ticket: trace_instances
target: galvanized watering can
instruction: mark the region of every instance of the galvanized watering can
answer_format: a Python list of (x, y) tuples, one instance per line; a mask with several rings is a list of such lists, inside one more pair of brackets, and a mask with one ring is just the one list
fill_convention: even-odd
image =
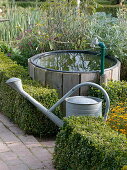
[(32, 97), (27, 93), (23, 90), (22, 85), (21, 79), (17, 78), (11, 78), (5, 82), (11, 86), (11, 87), (17, 91), (23, 96), (27, 99), (44, 114), (51, 120), (59, 127), (62, 127), (64, 122), (62, 120), (52, 113), (53, 110), (65, 100), (66, 102), (66, 117), (74, 115), (75, 116), (93, 116), (97, 117), (102, 116), (102, 100), (98, 98), (89, 96), (78, 96), (68, 97), (71, 95), (78, 89), (83, 86), (92, 86), (97, 88), (101, 90), (104, 95), (106, 102), (106, 106), (104, 114), (104, 120), (106, 120), (110, 105), (110, 102), (109, 97), (107, 93), (100, 85), (90, 82), (86, 82), (79, 84), (75, 86), (67, 93), (55, 104), (49, 109), (46, 108)]

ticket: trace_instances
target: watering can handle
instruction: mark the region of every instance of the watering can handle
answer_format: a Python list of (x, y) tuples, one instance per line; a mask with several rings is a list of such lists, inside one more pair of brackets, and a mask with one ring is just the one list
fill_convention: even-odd
[(103, 92), (106, 102), (106, 106), (104, 114), (104, 120), (107, 120), (107, 116), (109, 111), (110, 105), (110, 100), (108, 95), (106, 91), (99, 85), (95, 83), (89, 82), (83, 82), (85, 83), (81, 83), (75, 86), (68, 92), (55, 104), (49, 109), (50, 113), (52, 111), (65, 100), (65, 98), (69, 97), (71, 95), (78, 89), (83, 86), (91, 86), (95, 87), (99, 89)]

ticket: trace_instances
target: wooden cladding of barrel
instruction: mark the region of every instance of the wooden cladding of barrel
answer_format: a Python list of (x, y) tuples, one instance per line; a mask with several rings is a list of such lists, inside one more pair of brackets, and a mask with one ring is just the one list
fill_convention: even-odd
[[(57, 89), (60, 96), (61, 97), (68, 92), (71, 88), (80, 83), (85, 82), (92, 82), (99, 83), (100, 79), (100, 75), (99, 71), (93, 72), (73, 73), (59, 72), (55, 71), (51, 71), (41, 68), (38, 67), (32, 64), (29, 59), (28, 63), (29, 73), (29, 75), (35, 80), (40, 81), (43, 86), (49, 86), (49, 87)], [(120, 63), (118, 60), (117, 64), (110, 68), (106, 69), (105, 70), (106, 79), (109, 80), (116, 80), (116, 81), (120, 80)], [(88, 91), (88, 87), (82, 87), (73, 94), (76, 95), (86, 95)]]

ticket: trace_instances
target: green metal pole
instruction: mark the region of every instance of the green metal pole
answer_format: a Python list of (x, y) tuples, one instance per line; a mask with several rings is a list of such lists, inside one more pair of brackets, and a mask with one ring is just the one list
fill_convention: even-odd
[(99, 74), (103, 75), (104, 74), (105, 60), (105, 53), (106, 47), (104, 43), (103, 42), (99, 42), (99, 44), (98, 44), (101, 48), (101, 73)]

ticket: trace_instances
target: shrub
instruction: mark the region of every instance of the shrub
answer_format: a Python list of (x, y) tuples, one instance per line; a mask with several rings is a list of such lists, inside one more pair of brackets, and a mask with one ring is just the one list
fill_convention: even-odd
[[(41, 35), (39, 35), (36, 33), (32, 32), (30, 33), (28, 32), (21, 40), (18, 45), (18, 49), (20, 50), (21, 56), (22, 56), (24, 57), (20, 58), (20, 61), (21, 65), (26, 66), (28, 65), (28, 58), (29, 58), (36, 54), (46, 51), (50, 51), (50, 48), (49, 43), (45, 37)], [(15, 61), (17, 58), (18, 57), (15, 57)]]
[[(50, 108), (53, 104), (55, 104), (58, 99), (58, 96), (56, 90), (52, 89), (44, 88), (37, 82), (34, 81), (29, 78), (27, 71), (22, 66), (18, 65), (2, 53), (0, 53), (0, 105), (1, 111), (22, 128), (25, 132), (34, 134), (35, 135), (45, 136), (49, 135), (53, 135), (57, 133), (58, 129), (55, 125), (54, 123), (53, 123), (47, 118), (36, 108), (28, 101), (18, 93), (6, 84), (5, 82), (8, 78), (15, 77), (21, 78), (23, 82), (23, 86), (26, 92), (27, 92), (46, 107), (46, 108)], [(57, 116), (62, 117), (61, 113), (59, 108), (56, 108), (55, 113)]]
[(95, 170), (95, 169), (100, 170), (104, 169), (107, 170), (113, 170), (115, 169), (120, 170), (123, 166), (127, 165), (127, 148), (126, 139), (124, 135), (118, 135), (118, 133), (114, 131), (108, 126), (99, 118), (89, 117), (71, 117), (67, 119), (65, 119), (65, 123), (63, 127), (59, 133), (58, 134), (56, 140), (55, 152), (54, 157), (54, 163), (56, 167), (57, 170), (88, 170), (86, 169)]
[[(111, 103), (111, 105), (114, 105), (121, 102), (125, 102), (127, 99), (127, 82), (125, 81), (116, 81), (112, 82), (114, 81), (109, 81), (107, 85), (103, 85), (103, 87), (107, 92), (109, 96)], [(101, 98), (103, 98), (102, 93), (101, 91), (94, 88), (91, 88), (90, 95), (95, 96)]]
[(4, 51), (4, 55), (5, 53), (8, 57), (17, 62), (17, 64), (19, 64), (25, 67), (28, 65), (28, 58), (26, 58), (22, 55), (20, 50), (18, 48), (14, 47), (13, 47), (10, 45), (6, 43), (2, 42), (0, 45), (0, 49), (3, 53)]
[(121, 63), (121, 67), (120, 76), (121, 80), (126, 80), (127, 82), (127, 75), (126, 77), (127, 73), (127, 58), (123, 59)]
[[(108, 123), (111, 127), (113, 129), (119, 132), (119, 133), (123, 133), (123, 134), (127, 135), (127, 122), (126, 124), (127, 118), (127, 82), (125, 81), (113, 81), (115, 82), (109, 81), (107, 85), (103, 85), (104, 88), (107, 92), (109, 96), (111, 104), (110, 109), (109, 115), (108, 118)], [(103, 98), (102, 94), (100, 90), (96, 90), (95, 88), (92, 88), (90, 92), (92, 96), (98, 96), (99, 98)], [(103, 110), (105, 106), (106, 105), (103, 105)]]

